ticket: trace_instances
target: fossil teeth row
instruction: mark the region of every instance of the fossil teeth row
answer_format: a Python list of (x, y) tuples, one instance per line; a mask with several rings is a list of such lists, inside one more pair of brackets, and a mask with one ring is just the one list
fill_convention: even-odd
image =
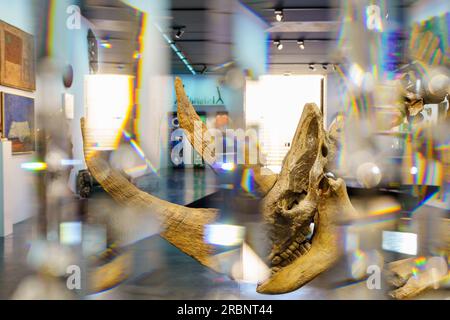
[(309, 251), (311, 247), (311, 243), (306, 240), (303, 236), (299, 236), (296, 240), (292, 242), (290, 246), (284, 251), (277, 255), (275, 255), (271, 261), (273, 267), (271, 268), (272, 273), (279, 272), (280, 268), (285, 266), (300, 256), (305, 254)]

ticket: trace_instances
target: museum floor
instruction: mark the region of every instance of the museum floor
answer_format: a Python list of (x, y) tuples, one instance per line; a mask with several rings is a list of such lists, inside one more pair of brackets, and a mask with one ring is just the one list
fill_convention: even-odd
[[(111, 290), (88, 296), (88, 299), (387, 299), (386, 290), (368, 290), (365, 281), (350, 281), (345, 277), (346, 261), (341, 261), (335, 268), (317, 278), (302, 288), (292, 293), (280, 295), (264, 295), (256, 293), (256, 285), (234, 281), (227, 277), (207, 269), (157, 235), (153, 235), (140, 240), (129, 246), (134, 252), (134, 272), (128, 280)], [(245, 226), (249, 236), (246, 240), (250, 245), (262, 242), (261, 221), (256, 209), (257, 199), (229, 189), (232, 176), (219, 179), (208, 170), (181, 170), (162, 174), (160, 178), (148, 177), (136, 182), (140, 187), (154, 193), (167, 200), (195, 207), (220, 207), (223, 221), (231, 221), (235, 224)], [(26, 260), (32, 234), (32, 221), (28, 220), (14, 226), (14, 235), (0, 239), (0, 299), (9, 299), (20, 281), (28, 275), (32, 274), (32, 270), (27, 266)], [(420, 296), (420, 299), (442, 299), (448, 297), (448, 290), (432, 290)], [(109, 196), (98, 190), (89, 201), (96, 202), (96, 210), (100, 210)]]

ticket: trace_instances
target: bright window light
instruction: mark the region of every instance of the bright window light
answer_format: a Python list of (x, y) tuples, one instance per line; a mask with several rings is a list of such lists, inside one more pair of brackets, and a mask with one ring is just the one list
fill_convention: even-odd
[(61, 244), (68, 245), (77, 245), (81, 243), (82, 239), (82, 226), (81, 222), (65, 222), (60, 224), (60, 240)]
[(214, 224), (210, 225), (205, 225), (205, 238), (208, 243), (217, 245), (228, 246), (233, 246), (238, 245), (242, 243), (244, 238), (245, 228), (241, 226), (221, 224)]
[(284, 157), (289, 149), (302, 113), (305, 104), (314, 102), (320, 108), (321, 94), (321, 81), (323, 77), (319, 75), (293, 75), (289, 76), (279, 75), (266, 75), (260, 77), (258, 81), (249, 80), (246, 84), (245, 103), (246, 124), (247, 128), (252, 127), (257, 127), (259, 132), (259, 139), (263, 152), (267, 154), (266, 167), (272, 169), (272, 171), (279, 172)]
[(124, 123), (132, 104), (132, 99), (133, 77), (126, 75), (102, 74), (95, 75), (85, 75), (85, 87), (86, 97), (85, 95), (86, 117), (87, 121), (86, 125), (86, 129), (88, 136), (88, 140), (92, 149), (103, 150), (112, 150), (116, 148)]
[(270, 270), (261, 258), (254, 252), (250, 246), (245, 243), (244, 242), (242, 250), (242, 281), (256, 284), (262, 282), (270, 276)]
[(235, 167), (234, 163), (223, 163), (221, 166), (222, 169), (226, 171), (233, 171)]
[(382, 247), (384, 250), (396, 252), (411, 255), (417, 255), (417, 234), (411, 233), (392, 231), (383, 231), (382, 236)]

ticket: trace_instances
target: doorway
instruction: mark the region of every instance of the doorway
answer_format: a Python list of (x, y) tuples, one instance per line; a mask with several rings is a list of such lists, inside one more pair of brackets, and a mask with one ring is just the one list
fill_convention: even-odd
[(259, 141), (263, 151), (266, 155), (266, 167), (276, 173), (280, 171), (282, 162), (289, 149), (303, 110), (304, 104), (314, 102), (320, 107), (322, 104), (322, 87), (323, 76), (317, 75), (297, 75), (293, 76), (275, 75), (267, 75), (259, 77), (259, 80), (247, 80), (246, 84), (245, 101), (245, 106), (246, 124), (247, 128), (255, 128), (258, 132)]

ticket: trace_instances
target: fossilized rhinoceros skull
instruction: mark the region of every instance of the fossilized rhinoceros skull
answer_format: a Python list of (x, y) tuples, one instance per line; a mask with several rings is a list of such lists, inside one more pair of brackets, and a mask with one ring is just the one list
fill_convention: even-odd
[[(261, 201), (261, 208), (267, 223), (269, 235), (273, 245), (269, 258), (273, 273), (271, 277), (257, 287), (259, 293), (284, 293), (297, 289), (333, 265), (340, 255), (338, 235), (336, 231), (336, 219), (354, 215), (354, 210), (348, 198), (344, 182), (329, 172), (336, 149), (336, 130), (330, 130), (330, 136), (323, 128), (321, 113), (315, 104), (306, 104), (290, 150), (285, 159), (280, 174), (263, 175), (259, 164), (245, 165), (253, 170), (255, 181), (264, 197)], [(216, 216), (216, 209), (195, 209), (179, 206), (154, 197), (138, 189), (117, 171), (109, 166), (107, 161), (96, 151), (90, 149), (89, 136), (86, 132), (83, 119), (81, 123), (83, 135), (86, 163), (93, 176), (117, 202), (127, 206), (148, 209), (150, 214), (158, 218), (163, 225), (162, 236), (186, 253), (212, 269), (217, 267), (211, 246), (205, 243), (203, 239), (205, 225), (214, 221)], [(181, 80), (177, 77), (175, 84), (178, 106), (178, 117), (189, 141), (210, 165), (214, 164), (215, 152), (207, 142), (212, 140), (204, 123), (200, 131), (195, 129), (195, 122), (201, 120), (186, 96)], [(130, 257), (123, 255), (94, 272), (92, 287), (94, 291), (106, 289), (126, 278)], [(314, 232), (310, 235), (310, 223), (314, 221)], [(202, 143), (193, 143), (198, 138)]]
[[(338, 123), (327, 132), (323, 129), (322, 116), (316, 105), (306, 104), (289, 152), (284, 160), (280, 174), (263, 175), (259, 164), (246, 164), (246, 168), (253, 169), (255, 182), (264, 196), (261, 201), (261, 210), (266, 220), (268, 233), (273, 245), (268, 257), (268, 263), (272, 268), (272, 274), (268, 279), (258, 285), (257, 291), (261, 293), (274, 294), (285, 293), (298, 289), (332, 266), (340, 256), (341, 250), (337, 222), (355, 219), (357, 215), (348, 197), (345, 184), (342, 179), (336, 179), (332, 173), (337, 147), (340, 124)], [(152, 196), (138, 189), (116, 170), (110, 167), (98, 152), (89, 149), (90, 142), (82, 121), (82, 128), (86, 163), (93, 176), (118, 203), (128, 206), (147, 209), (152, 216), (158, 217), (163, 224), (162, 236), (184, 252), (208, 267), (218, 270), (212, 247), (203, 241), (205, 224), (213, 223), (217, 213), (217, 209), (194, 209), (175, 205)], [(210, 148), (208, 142), (211, 138), (204, 123), (199, 131), (194, 129), (194, 123), (201, 120), (186, 96), (181, 80), (177, 77), (175, 84), (178, 107), (178, 117), (188, 139), (208, 164), (213, 165), (215, 160), (214, 150)], [(112, 261), (94, 270), (91, 285), (94, 291), (100, 291), (111, 287), (126, 278), (132, 256), (126, 252)], [(429, 276), (425, 275), (420, 282), (410, 278), (410, 261), (401, 261), (390, 267), (394, 277), (394, 286), (404, 286), (390, 294), (396, 298), (410, 297), (421, 292), (430, 286)], [(206, 142), (199, 145), (194, 143), (194, 138)], [(314, 221), (313, 231), (309, 228)]]
[[(280, 174), (265, 176), (260, 174), (261, 168), (257, 165), (247, 165), (255, 171), (255, 181), (265, 195), (261, 202), (261, 209), (267, 223), (268, 232), (273, 245), (268, 259), (272, 269), (272, 276), (258, 286), (257, 292), (270, 294), (285, 293), (299, 288), (333, 265), (340, 254), (336, 222), (340, 213), (341, 218), (355, 216), (355, 212), (348, 198), (345, 185), (342, 179), (337, 179), (328, 170), (336, 153), (336, 139), (324, 130), (322, 116), (317, 106), (313, 103), (305, 105), (300, 122), (296, 131), (290, 150), (284, 160)], [(185, 131), (188, 139), (209, 164), (214, 163), (214, 150), (209, 149), (208, 144), (195, 144), (193, 140), (200, 138), (194, 124), (199, 118), (185, 93), (181, 80), (177, 77), (175, 84), (178, 106), (178, 118), (181, 126)], [(206, 126), (202, 125), (203, 142), (210, 139)], [(314, 221), (314, 232), (309, 228)]]
[[(274, 294), (292, 291), (302, 286), (333, 265), (340, 253), (336, 223), (337, 219), (354, 216), (354, 210), (348, 198), (344, 182), (329, 172), (336, 149), (337, 128), (333, 128), (329, 134), (323, 129), (321, 113), (315, 104), (306, 104), (290, 150), (285, 159), (280, 174), (263, 175), (260, 164), (249, 164), (245, 166), (253, 170), (255, 181), (264, 197), (261, 201), (261, 210), (267, 222), (268, 232), (273, 244), (268, 263), (272, 266), (272, 276), (257, 287), (258, 292)], [(90, 149), (89, 136), (86, 132), (82, 121), (82, 128), (86, 163), (93, 176), (118, 203), (128, 206), (148, 209), (150, 214), (160, 219), (163, 225), (162, 236), (184, 252), (210, 268), (216, 269), (217, 265), (211, 246), (203, 241), (205, 224), (215, 221), (216, 209), (195, 209), (179, 206), (154, 197), (136, 188), (119, 172), (109, 166), (107, 161), (96, 151)], [(187, 138), (208, 164), (213, 165), (215, 160), (215, 152), (207, 142), (212, 139), (204, 123), (200, 131), (195, 129), (195, 122), (201, 120), (186, 96), (181, 80), (177, 77), (175, 84), (178, 106), (178, 118)], [(131, 257), (125, 253), (102, 267), (94, 270), (92, 287), (94, 291), (105, 290), (126, 278)], [(310, 233), (310, 225), (314, 220), (314, 232)], [(200, 144), (193, 143), (196, 138), (204, 142)]]
[(272, 276), (266, 281), (258, 286), (258, 292), (275, 294), (289, 292), (299, 288), (333, 265), (340, 256), (340, 248), (336, 222), (356, 217), (356, 213), (348, 197), (344, 181), (336, 178), (329, 170), (333, 167), (336, 150), (336, 140), (323, 129), (322, 118), (319, 110), (315, 104), (306, 104), (299, 124), (294, 137), (291, 148), (283, 162), (282, 170), (274, 186), (264, 198), (262, 204), (262, 208), (273, 244), (269, 259), (272, 269)]

